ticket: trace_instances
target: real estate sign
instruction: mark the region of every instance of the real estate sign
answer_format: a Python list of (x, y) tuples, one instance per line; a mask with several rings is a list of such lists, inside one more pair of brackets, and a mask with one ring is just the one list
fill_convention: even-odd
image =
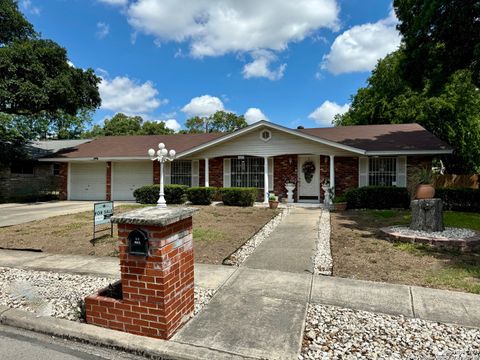
[[(107, 230), (109, 229), (102, 229), (97, 231), (96, 228), (99, 225), (106, 224), (110, 223), (110, 219), (113, 215), (114, 211), (114, 205), (113, 201), (108, 201), (106, 202), (94, 203), (94, 222), (93, 237), (95, 240), (95, 233)], [(111, 234), (113, 237), (113, 227), (112, 223), (110, 228)]]

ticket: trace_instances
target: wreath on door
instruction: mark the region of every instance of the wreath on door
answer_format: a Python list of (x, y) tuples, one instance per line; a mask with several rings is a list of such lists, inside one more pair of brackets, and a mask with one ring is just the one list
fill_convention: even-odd
[(304, 174), (305, 179), (307, 183), (310, 183), (312, 180), (316, 169), (313, 161), (306, 161), (303, 165), (302, 167), (302, 171)]

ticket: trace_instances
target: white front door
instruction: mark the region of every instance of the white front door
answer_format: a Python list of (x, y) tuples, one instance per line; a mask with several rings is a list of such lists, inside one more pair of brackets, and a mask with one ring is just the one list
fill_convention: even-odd
[(299, 202), (319, 202), (320, 190), (320, 156), (316, 155), (298, 155), (298, 172)]
[(112, 200), (135, 200), (133, 193), (137, 188), (147, 185), (153, 184), (153, 166), (152, 161), (136, 161), (134, 162), (113, 162), (112, 171)]

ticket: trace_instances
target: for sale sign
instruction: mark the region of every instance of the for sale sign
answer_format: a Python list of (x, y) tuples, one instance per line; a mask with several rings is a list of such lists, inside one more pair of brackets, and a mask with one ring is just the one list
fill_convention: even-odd
[(108, 202), (94, 203), (94, 219), (95, 225), (99, 225), (103, 224), (110, 223), (110, 219), (113, 215), (113, 211), (114, 207), (112, 201)]

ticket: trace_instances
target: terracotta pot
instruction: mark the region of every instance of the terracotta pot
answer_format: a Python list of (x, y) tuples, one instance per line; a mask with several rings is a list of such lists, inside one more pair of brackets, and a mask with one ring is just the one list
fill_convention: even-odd
[(278, 205), (279, 205), (279, 201), (269, 201), (269, 205), (270, 209), (277, 209)]
[(345, 211), (347, 207), (347, 203), (345, 202), (341, 202), (343, 203), (335, 203), (335, 210), (338, 211)]
[(416, 199), (430, 199), (434, 197), (435, 193), (435, 189), (432, 185), (428, 184), (421, 184), (417, 186), (415, 196)]

